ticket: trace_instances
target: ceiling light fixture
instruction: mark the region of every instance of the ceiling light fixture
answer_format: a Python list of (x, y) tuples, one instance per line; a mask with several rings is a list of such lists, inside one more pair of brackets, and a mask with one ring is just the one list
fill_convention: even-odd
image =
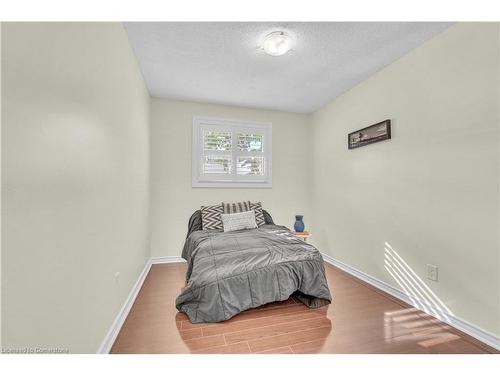
[(292, 40), (289, 35), (282, 31), (277, 31), (271, 33), (266, 36), (262, 47), (266, 53), (272, 56), (280, 56), (285, 54), (292, 49)]

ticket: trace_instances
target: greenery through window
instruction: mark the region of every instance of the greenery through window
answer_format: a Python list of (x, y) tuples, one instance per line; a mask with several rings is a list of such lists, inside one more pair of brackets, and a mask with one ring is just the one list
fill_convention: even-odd
[(271, 124), (258, 123), (243, 121), (203, 118), (195, 118), (193, 122), (193, 187), (227, 187), (231, 186), (252, 187), (271, 187)]

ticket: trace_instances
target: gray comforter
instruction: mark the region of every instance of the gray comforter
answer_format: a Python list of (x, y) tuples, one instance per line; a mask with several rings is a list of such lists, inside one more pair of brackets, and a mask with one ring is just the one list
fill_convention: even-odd
[(331, 303), (331, 297), (326, 279), (322, 256), (316, 248), (295, 237), (286, 227), (266, 224), (257, 229), (236, 231), (226, 233), (214, 230), (194, 231), (187, 237), (182, 256), (188, 263), (187, 279), (188, 285), (176, 299), (176, 306), (179, 311), (185, 312), (193, 323), (204, 322), (217, 322), (229, 319), (242, 311), (272, 302), (286, 300), (293, 294), (309, 307), (315, 308)]

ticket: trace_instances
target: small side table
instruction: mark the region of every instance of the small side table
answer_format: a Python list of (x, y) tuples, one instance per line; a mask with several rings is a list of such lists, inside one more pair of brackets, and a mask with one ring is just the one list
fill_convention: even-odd
[(307, 241), (308, 238), (311, 237), (311, 236), (310, 232), (306, 231), (302, 232), (292, 232), (296, 237), (301, 239), (305, 241)]

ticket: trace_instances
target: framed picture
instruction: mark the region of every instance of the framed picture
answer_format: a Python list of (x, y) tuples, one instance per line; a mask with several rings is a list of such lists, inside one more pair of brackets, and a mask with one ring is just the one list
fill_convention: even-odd
[(388, 119), (383, 121), (348, 134), (348, 149), (353, 149), (384, 140), (391, 139), (391, 120)]

